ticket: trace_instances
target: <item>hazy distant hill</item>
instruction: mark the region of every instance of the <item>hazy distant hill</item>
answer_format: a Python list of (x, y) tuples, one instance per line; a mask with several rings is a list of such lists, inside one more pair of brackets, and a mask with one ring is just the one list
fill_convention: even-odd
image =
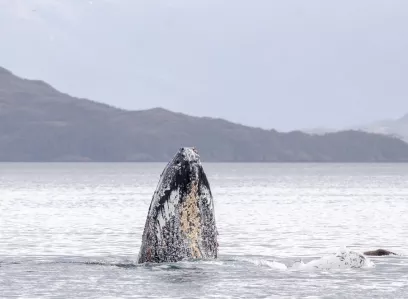
[(353, 131), (332, 133), (321, 136), (304, 134), (300, 132), (282, 133), (244, 126), (219, 119), (193, 117), (158, 108), (144, 111), (126, 111), (88, 100), (75, 98), (59, 92), (44, 82), (18, 78), (8, 71), (0, 67), (0, 161), (168, 161), (180, 146), (197, 146), (204, 161), (231, 161), (264, 162), (268, 161), (291, 162), (309, 161), (324, 162), (392, 162), (408, 161), (408, 145), (400, 140), (385, 136)]
[(397, 137), (407, 142), (408, 142), (408, 114), (398, 119), (394, 120), (385, 120), (376, 122), (366, 125), (357, 128), (366, 132), (383, 134)]
[[(408, 143), (408, 113), (406, 115), (398, 119), (391, 120), (393, 119), (379, 121), (370, 123), (365, 125), (355, 126), (344, 129), (345, 130), (354, 130), (372, 133), (386, 135), (399, 138)], [(301, 131), (310, 134), (314, 134), (321, 135), (340, 131), (339, 129), (319, 128), (315, 128), (311, 129), (305, 129)]]

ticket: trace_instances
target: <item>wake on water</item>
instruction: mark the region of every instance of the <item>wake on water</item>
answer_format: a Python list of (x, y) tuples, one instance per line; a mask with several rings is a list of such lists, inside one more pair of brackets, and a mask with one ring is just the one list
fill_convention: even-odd
[(85, 261), (81, 259), (79, 260), (71, 259), (54, 261), (50, 263), (61, 263), (80, 264), (90, 266), (107, 266), (123, 268), (156, 268), (165, 270), (186, 269), (196, 268), (202, 266), (213, 265), (218, 266), (233, 264), (251, 264), (257, 267), (267, 267), (274, 270), (281, 271), (323, 271), (351, 269), (366, 268), (374, 268), (375, 265), (369, 258), (358, 252), (349, 250), (346, 248), (340, 248), (337, 253), (321, 257), (305, 263), (301, 260), (286, 263), (273, 260), (269, 260), (265, 258), (237, 257), (222, 257), (218, 259), (204, 260), (195, 259), (182, 261), (173, 263), (150, 263), (138, 264), (137, 261), (127, 259), (125, 260), (89, 260)]
[(110, 267), (126, 269), (162, 271), (187, 271), (202, 270), (207, 268), (222, 267), (246, 268), (249, 266), (269, 269), (273, 271), (292, 272), (316, 272), (339, 271), (375, 268), (375, 264), (364, 254), (344, 248), (340, 248), (335, 254), (329, 254), (304, 263), (302, 260), (291, 260), (286, 258), (283, 260), (270, 259), (263, 256), (258, 257), (252, 256), (221, 256), (217, 259), (198, 259), (186, 260), (170, 263), (146, 263), (140, 264), (135, 260), (124, 257), (120, 258), (113, 258), (89, 259), (85, 260), (81, 257), (58, 258), (12, 261), (14, 260), (0, 261), (0, 267), (15, 264), (25, 264), (34, 262), (34, 264), (69, 264), (87, 267)]

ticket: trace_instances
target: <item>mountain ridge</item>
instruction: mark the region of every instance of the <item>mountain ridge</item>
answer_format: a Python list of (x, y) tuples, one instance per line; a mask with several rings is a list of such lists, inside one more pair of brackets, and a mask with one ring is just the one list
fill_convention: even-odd
[(60, 161), (71, 162), (75, 161), (112, 162), (137, 162), (168, 161), (180, 146), (196, 146), (204, 161), (211, 162), (408, 162), (408, 144), (396, 138), (355, 131), (346, 131), (326, 134), (322, 136), (311, 135), (298, 131), (286, 133), (242, 125), (218, 118), (192, 116), (158, 107), (146, 110), (126, 110), (90, 100), (73, 97), (57, 90), (43, 81), (23, 79), (14, 75), (5, 69), (0, 68), (0, 161), (15, 162), (55, 162)]

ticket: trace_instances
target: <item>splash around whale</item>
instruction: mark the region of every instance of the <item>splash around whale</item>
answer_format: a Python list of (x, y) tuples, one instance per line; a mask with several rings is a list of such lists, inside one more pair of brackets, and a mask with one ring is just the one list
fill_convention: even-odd
[(367, 268), (371, 268), (375, 267), (374, 263), (370, 259), (366, 257), (361, 253), (356, 251), (350, 250), (345, 247), (341, 247), (335, 254), (328, 255), (318, 259), (311, 261), (305, 264), (301, 261), (297, 262), (293, 264), (292, 269), (303, 270), (327, 270), (346, 269)]
[(181, 148), (165, 168), (161, 176), (157, 187), (154, 193), (148, 213), (142, 238), (142, 242), (138, 258), (138, 263), (150, 262), (155, 263), (181, 261), (187, 259), (206, 259), (217, 258), (218, 252), (217, 230), (215, 219), (213, 198), (208, 180), (204, 171), (196, 148)]

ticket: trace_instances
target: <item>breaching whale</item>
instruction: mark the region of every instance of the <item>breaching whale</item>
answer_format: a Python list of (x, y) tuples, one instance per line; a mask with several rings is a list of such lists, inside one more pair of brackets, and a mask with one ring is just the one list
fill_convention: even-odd
[(186, 259), (200, 259), (217, 258), (218, 248), (217, 236), (218, 234), (215, 220), (213, 199), (209, 184), (198, 154), (196, 148), (181, 148), (165, 168), (161, 176), (150, 205), (143, 233), (141, 246), (138, 258), (138, 263), (150, 262), (155, 263), (180, 261)]

